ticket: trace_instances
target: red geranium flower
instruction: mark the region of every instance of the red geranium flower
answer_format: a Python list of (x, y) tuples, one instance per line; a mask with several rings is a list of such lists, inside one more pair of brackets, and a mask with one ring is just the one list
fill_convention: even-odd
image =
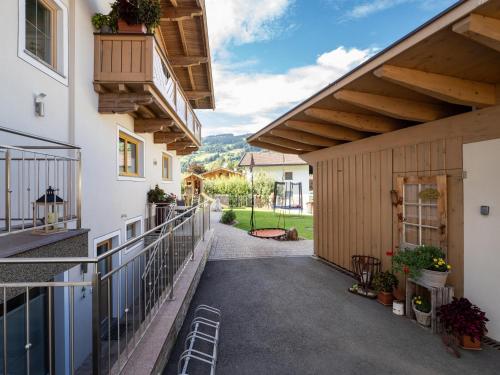
[(404, 266), (403, 271), (405, 274), (408, 274), (409, 272), (410, 271), (408, 266)]
[(391, 248), (390, 250), (386, 251), (386, 255), (389, 256), (393, 256), (394, 254), (394, 253)]

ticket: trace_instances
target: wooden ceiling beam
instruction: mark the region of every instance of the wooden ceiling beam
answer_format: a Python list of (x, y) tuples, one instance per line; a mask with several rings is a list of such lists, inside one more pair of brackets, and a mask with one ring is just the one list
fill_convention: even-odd
[(167, 144), (175, 142), (179, 140), (181, 140), (187, 136), (183, 133), (171, 132), (166, 132), (160, 131), (162, 132), (155, 132), (153, 136), (155, 145), (156, 144), (160, 144), (164, 143)]
[(470, 14), (469, 16), (453, 25), (452, 30), (459, 34), (471, 39), (481, 44), (500, 52), (500, 20), (498, 19), (476, 14)]
[(341, 142), (320, 136), (296, 130), (290, 129), (273, 129), (270, 133), (276, 136), (311, 145), (316, 146), (328, 147), (335, 146)]
[(186, 67), (199, 65), (203, 63), (207, 63), (209, 59), (205, 56), (171, 56), (173, 57), (169, 57), (169, 61), (173, 67)]
[(384, 65), (374, 71), (375, 75), (380, 78), (432, 97), (451, 103), (469, 106), (485, 107), (495, 105), (497, 101), (496, 96), (496, 89), (495, 85), (487, 83), (469, 80), (433, 73), (390, 65)]
[(364, 133), (348, 128), (342, 126), (326, 124), (304, 121), (293, 120), (285, 121), (285, 125), (293, 129), (298, 130), (325, 137), (332, 139), (343, 141), (353, 141), (361, 139), (365, 137)]
[(252, 146), (258, 147), (269, 150), (281, 153), (290, 154), (300, 154), (304, 153), (304, 151), (293, 149), (288, 148), (268, 143), (256, 140), (249, 142)]
[(321, 147), (311, 145), (302, 143), (294, 140), (291, 140), (272, 135), (270, 136), (263, 136), (258, 138), (258, 140), (263, 142), (294, 149), (306, 151), (310, 152), (315, 151), (321, 149)]
[(135, 112), (139, 110), (139, 106), (144, 105), (148, 105), (153, 103), (153, 99), (152, 95), (148, 94), (136, 94), (134, 93), (130, 94), (126, 93), (122, 94), (110, 93), (100, 94), (99, 97), (98, 109), (99, 113), (117, 113), (121, 114)]
[(200, 99), (211, 96), (211, 92), (210, 91), (196, 90), (189, 90), (184, 92), (188, 100), (193, 100)]
[(136, 119), (134, 123), (134, 129), (136, 133), (150, 133), (166, 131), (170, 127), (175, 125), (174, 121), (170, 119)]
[(340, 125), (356, 130), (375, 133), (383, 133), (396, 130), (402, 128), (400, 121), (385, 117), (368, 115), (317, 108), (309, 108), (303, 112), (308, 116), (313, 118)]
[(172, 6), (177, 7), (178, 7), (178, 1), (176, 0), (170, 0), (170, 1), (172, 5)]
[(160, 22), (165, 21), (180, 21), (190, 19), (194, 17), (203, 15), (203, 9), (200, 7), (170, 7), (163, 9), (163, 13), (160, 19)]
[[(349, 90), (340, 90), (333, 95), (338, 100), (344, 102), (378, 113), (394, 118), (404, 120), (420, 122), (428, 122), (447, 117), (455, 113), (445, 105), (421, 102), (369, 93)], [(396, 122), (401, 129), (401, 123)]]
[(175, 141), (177, 142), (168, 143), (167, 146), (167, 150), (183, 150), (189, 147), (190, 146), (197, 147), (190, 141)]

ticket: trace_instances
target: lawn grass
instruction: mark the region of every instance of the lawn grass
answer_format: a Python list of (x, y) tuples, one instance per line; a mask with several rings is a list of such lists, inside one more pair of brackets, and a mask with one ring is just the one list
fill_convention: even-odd
[[(288, 229), (292, 227), (296, 228), (299, 236), (308, 239), (313, 239), (313, 217), (310, 215), (297, 215), (292, 214), (290, 215), (284, 215), (285, 221), (285, 228)], [(274, 228), (278, 227), (279, 213), (267, 210), (255, 210), (255, 224), (257, 228)], [(250, 231), (250, 223), (251, 209), (247, 208), (243, 209), (234, 209), (238, 223), (235, 227), (246, 231)], [(281, 220), (279, 227), (283, 227), (283, 220)]]

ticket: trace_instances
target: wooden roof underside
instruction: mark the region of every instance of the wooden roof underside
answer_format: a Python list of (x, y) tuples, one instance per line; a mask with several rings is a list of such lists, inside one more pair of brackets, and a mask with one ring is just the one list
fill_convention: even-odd
[(204, 0), (161, 0), (162, 14), (159, 30), (159, 37), (163, 42), (167, 56), (177, 78), (189, 99), (194, 109), (214, 109), (215, 105), (210, 57), (210, 53)]
[(468, 0), (450, 9), (302, 103), (260, 131), (248, 138), (249, 144), (280, 152), (301, 154), (418, 124), (424, 123), (481, 108), (500, 104), (500, 0)]

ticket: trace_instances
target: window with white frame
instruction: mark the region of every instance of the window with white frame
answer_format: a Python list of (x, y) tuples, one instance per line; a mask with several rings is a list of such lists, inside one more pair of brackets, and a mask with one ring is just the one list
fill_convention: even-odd
[(126, 230), (125, 237), (126, 241), (129, 241), (137, 237), (142, 234), (142, 220), (141, 218), (137, 218), (131, 220), (126, 223)]
[(293, 180), (293, 172), (284, 172), (284, 180), (290, 181)]
[(68, 12), (66, 7), (61, 0), (19, 0), (19, 27), (18, 54), (21, 58), (40, 70), (51, 76), (61, 82), (67, 85), (68, 57)]
[(400, 224), (400, 242), (403, 247), (411, 247), (423, 245), (430, 245), (446, 247), (446, 236), (447, 232), (446, 213), (446, 176), (430, 176), (416, 177), (400, 177), (397, 179), (399, 200), (398, 205), (398, 217)]

